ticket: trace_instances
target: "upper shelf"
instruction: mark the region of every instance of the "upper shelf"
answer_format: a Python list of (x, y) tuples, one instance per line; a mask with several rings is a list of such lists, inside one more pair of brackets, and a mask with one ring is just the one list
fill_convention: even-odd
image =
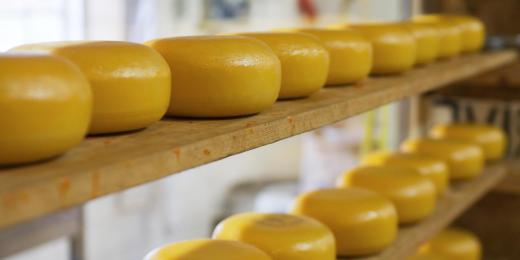
[(353, 86), (327, 88), (307, 99), (277, 102), (271, 109), (254, 116), (228, 119), (210, 120), (165, 119), (144, 130), (125, 134), (89, 138), (77, 147), (60, 157), (44, 162), (25, 166), (0, 169), (0, 228), (38, 217), (65, 207), (76, 205), (106, 194), (112, 193), (210, 162), (317, 128), (406, 97), (418, 94), (464, 79), (509, 63), (515, 60), (517, 54), (513, 51), (498, 52), (470, 55), (416, 69), (403, 75), (373, 78)]

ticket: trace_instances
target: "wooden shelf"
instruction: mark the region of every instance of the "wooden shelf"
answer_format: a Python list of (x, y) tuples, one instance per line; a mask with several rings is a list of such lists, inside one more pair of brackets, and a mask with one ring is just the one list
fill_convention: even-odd
[(511, 163), (507, 176), (499, 183), (498, 183), (494, 189), (494, 191), (504, 193), (520, 195), (520, 160), (518, 160), (513, 163)]
[(271, 143), (332, 123), (397, 100), (422, 93), (499, 67), (514, 61), (517, 55), (513, 50), (491, 53), (475, 54), (441, 62), (413, 70), (403, 75), (374, 78), (353, 86), (327, 88), (307, 99), (278, 102), (270, 109), (256, 116), (219, 120), (165, 119), (142, 131), (125, 134), (89, 138), (80, 145), (59, 158), (36, 164), (26, 166), (0, 169), (0, 228), (36, 218), (64, 208), (80, 204), (97, 197), (119, 191), (257, 147)]
[(396, 241), (384, 251), (378, 255), (362, 258), (341, 258), (345, 260), (349, 259), (364, 260), (404, 259), (413, 254), (417, 248), (451, 223), (457, 217), (467, 209), (504, 178), (509, 170), (510, 162), (502, 162), (487, 166), (483, 174), (474, 180), (452, 184), (451, 188), (438, 203), (436, 210), (430, 217), (416, 224), (402, 227), (400, 229)]

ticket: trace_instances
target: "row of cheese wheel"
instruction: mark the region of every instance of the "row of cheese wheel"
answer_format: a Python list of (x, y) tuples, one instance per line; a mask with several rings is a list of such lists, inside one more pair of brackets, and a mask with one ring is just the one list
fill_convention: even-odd
[[(363, 161), (364, 165), (357, 167), (344, 173), (338, 180), (337, 188), (320, 189), (301, 194), (295, 201), (290, 214), (243, 213), (229, 217), (219, 224), (213, 234), (213, 239), (241, 241), (254, 246), (265, 252), (271, 258), (251, 258), (249, 259), (300, 260), (332, 260), (339, 256), (363, 256), (378, 253), (393, 243), (396, 238), (399, 224), (413, 224), (429, 216), (435, 209), (437, 199), (442, 197), (448, 186), (449, 180), (463, 180), (472, 178), (481, 173), (485, 160), (492, 161), (499, 159), (503, 156), (506, 144), (506, 137), (502, 130), (491, 126), (462, 124), (439, 125), (431, 131), (430, 137), (406, 141), (403, 145), (401, 153), (381, 153), (368, 155)], [(158, 249), (148, 256), (148, 260), (206, 259), (189, 257), (191, 253), (175, 246)], [(479, 247), (466, 246), (468, 253), (461, 252), (459, 256), (446, 259), (473, 260), (479, 259), (480, 251), (474, 253)], [(426, 251), (415, 257), (428, 257), (435, 253)], [(235, 259), (230, 256), (221, 259)], [(202, 254), (198, 247), (195, 251)], [(462, 245), (459, 250), (465, 251)]]
[(161, 119), (164, 115), (190, 117), (225, 117), (255, 114), (269, 107), (278, 99), (306, 97), (319, 90), (325, 85), (349, 84), (366, 78), (369, 73), (378, 74), (399, 73), (411, 69), (414, 64), (426, 64), (436, 59), (456, 56), (460, 52), (468, 53), (478, 51), (482, 46), (484, 30), (480, 21), (472, 17), (432, 15), (417, 17), (412, 21), (398, 23), (343, 25), (341, 29), (295, 29), (290, 32), (250, 33), (231, 36), (204, 36), (158, 39), (142, 44), (123, 42), (68, 42), (32, 44), (15, 47), (6, 54), (0, 54), (0, 123), (0, 165), (25, 163), (53, 157), (64, 152), (81, 141), (86, 134), (106, 134), (141, 129)]
[[(242, 234), (240, 238), (235, 240), (219, 239), (203, 239), (186, 241), (170, 244), (154, 250), (145, 256), (144, 260), (269, 260), (336, 260), (333, 254), (334, 248), (329, 231), (323, 226), (308, 218), (289, 215), (275, 214), (257, 214), (253, 215), (242, 215), (243, 221), (238, 224), (248, 225), (250, 229), (260, 234), (257, 238), (250, 234)], [(476, 260), (481, 259), (482, 247), (477, 237), (468, 231), (457, 228), (447, 228), (422, 245), (415, 254), (407, 258), (407, 260)], [(323, 240), (312, 243), (307, 242), (315, 239), (320, 236)], [(277, 238), (269, 238), (261, 237), (263, 233)], [(298, 225), (291, 224), (284, 226), (287, 222), (298, 222)], [(274, 227), (270, 226), (275, 223)]]

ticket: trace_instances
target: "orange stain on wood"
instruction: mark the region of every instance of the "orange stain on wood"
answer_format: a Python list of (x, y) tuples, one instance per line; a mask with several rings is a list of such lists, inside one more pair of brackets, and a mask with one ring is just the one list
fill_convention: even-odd
[(174, 150), (173, 148), (173, 153), (175, 157), (177, 162), (180, 161), (181, 151), (179, 148), (175, 148)]
[(7, 209), (12, 209), (16, 207), (17, 203), (17, 198), (16, 194), (12, 193), (8, 193), (4, 195), (3, 196), (2, 200), (3, 206)]
[(360, 88), (365, 86), (367, 82), (367, 79), (363, 79), (363, 80), (358, 81), (354, 83), (354, 87)]
[(245, 124), (247, 125), (245, 125), (249, 134), (254, 134), (255, 132), (256, 131), (252, 128), (250, 128), (254, 126), (258, 124), (257, 123), (256, 121), (250, 121)]
[(71, 184), (69, 180), (65, 179), (66, 180), (62, 180), (58, 185), (57, 190), (58, 188), (59, 197), (62, 198), (66, 197), (70, 189)]
[(96, 197), (99, 193), (100, 180), (99, 172), (94, 172), (91, 176), (91, 197)]
[(204, 149), (203, 151), (204, 155), (208, 156), (211, 155), (211, 151), (208, 149)]
[(106, 139), (102, 142), (106, 145), (108, 145), (112, 144), (112, 140), (108, 139)]
[(291, 131), (294, 132), (296, 127), (295, 123), (295, 119), (291, 116), (289, 116), (288, 115), (287, 120), (291, 127)]

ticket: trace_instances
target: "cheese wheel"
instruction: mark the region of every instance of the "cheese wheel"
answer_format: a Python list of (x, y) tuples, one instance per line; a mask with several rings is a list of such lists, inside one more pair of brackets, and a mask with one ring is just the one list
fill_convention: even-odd
[(416, 55), (415, 64), (419, 65), (423, 65), (428, 64), (434, 61), (438, 56), (440, 45), (440, 39), (441, 37), (439, 31), (435, 26), (427, 24), (414, 23), (410, 22), (404, 22), (399, 24), (411, 32), (414, 37), (416, 41)]
[(414, 154), (395, 153), (385, 152), (374, 152), (363, 157), (362, 162), (367, 165), (390, 165), (405, 166), (414, 168), (422, 175), (428, 178), (434, 184), (438, 195), (442, 195), (445, 191), (449, 182), (449, 173), (448, 164), (444, 161), (434, 157), (425, 156)]
[(490, 160), (497, 160), (503, 157), (506, 149), (507, 139), (503, 130), (497, 127), (488, 125), (464, 124), (445, 124), (434, 127), (430, 132), (430, 136), (439, 139), (463, 141), (470, 142), (479, 145), (482, 149), (485, 159)]
[(350, 30), (338, 30), (316, 29), (299, 29), (299, 31), (313, 35), (319, 38), (329, 53), (330, 61), (329, 71), (325, 85), (336, 85), (349, 84), (366, 79), (368, 76), (372, 66), (372, 47), (369, 41), (357, 32)]
[(271, 33), (243, 33), (241, 35), (255, 38), (262, 41), (271, 47), (281, 62), (282, 75), (281, 73), (281, 87), (279, 95), (279, 99), (297, 98), (306, 97), (320, 90), (324, 85), (327, 78), (329, 67), (329, 55), (327, 50), (315, 36), (308, 34), (294, 32), (294, 33), (273, 32)]
[(457, 180), (470, 179), (477, 176), (482, 172), (484, 165), (484, 155), (482, 149), (477, 145), (465, 142), (442, 140), (438, 140), (426, 138), (420, 139), (413, 139), (405, 141), (401, 146), (401, 150), (406, 153), (411, 153), (435, 157), (448, 162), (450, 178), (452, 180)]
[(32, 55), (0, 54), (0, 165), (7, 165), (31, 162), (50, 158), (58, 155), (81, 142), (86, 134), (90, 120), (92, 107), (92, 96), (90, 87), (87, 80), (78, 68), (70, 62), (62, 58), (44, 55)]
[(89, 133), (94, 134), (103, 134), (134, 130), (144, 128), (156, 121), (160, 120), (165, 113), (169, 102), (170, 88), (170, 78), (168, 65), (156, 51), (144, 45), (126, 42), (98, 41), (91, 42), (67, 42), (32, 44), (17, 47), (10, 51), (21, 52), (43, 52), (67, 58), (78, 66), (89, 80), (93, 94), (93, 113)]
[(293, 207), (292, 212), (299, 215), (305, 215), (314, 218), (328, 226), (332, 231), (336, 239), (337, 254), (341, 256), (359, 256), (378, 253), (395, 240), (397, 229), (397, 217), (395, 208), (389, 200), (378, 194), (368, 190), (357, 188), (350, 188), (340, 189), (330, 188), (308, 192), (301, 195), (297, 198)]
[(439, 22), (454, 25), (459, 28), (460, 34), (460, 51), (467, 53), (477, 52), (481, 50), (484, 44), (485, 36), (485, 28), (483, 23), (477, 18), (471, 16), (465, 15), (439, 14), (432, 14), (424, 16), (419, 16), (417, 19), (420, 21), (426, 20), (428, 22)]
[(406, 29), (401, 26), (394, 24), (352, 24), (347, 27), (362, 33), (373, 45), (373, 66), (370, 74), (392, 74), (405, 72), (413, 68), (416, 60), (416, 42), (414, 36)]
[(175, 243), (164, 246), (154, 250), (147, 255), (143, 260), (246, 260), (271, 260), (272, 258), (261, 250), (251, 245), (250, 245), (236, 241), (218, 240), (200, 239)]
[(477, 52), (481, 50), (484, 44), (485, 36), (485, 28), (483, 23), (478, 19), (474, 17), (469, 16), (457, 15), (442, 15), (450, 21), (457, 24), (461, 30), (462, 44), (461, 48), (462, 52), (470, 53)]
[(445, 257), (445, 259), (452, 260), (477, 260), (481, 259), (481, 245), (477, 237), (473, 234), (464, 230), (456, 228), (449, 228), (442, 231), (432, 239), (421, 247), (421, 252), (430, 253), (441, 255)]
[(281, 66), (280, 61), (268, 45), (259, 40), (250, 37), (238, 36), (192, 36), (188, 37), (167, 38), (154, 40), (146, 43), (160, 53), (166, 60), (170, 66), (173, 80), (171, 101), (167, 115), (176, 116), (212, 118), (217, 117), (229, 117), (255, 114), (270, 107), (277, 100), (281, 83)]
[(434, 184), (427, 178), (419, 174), (419, 172), (413, 168), (404, 166), (388, 165), (383, 166), (363, 166), (357, 167), (346, 172), (340, 177), (338, 183), (340, 187), (359, 187), (369, 189), (378, 193), (392, 201), (396, 208), (399, 221), (402, 224), (416, 222), (428, 216), (434, 211), (436, 204), (436, 192)]
[(219, 224), (213, 234), (213, 238), (239, 241), (253, 245), (270, 255), (273, 260), (336, 260), (336, 252), (334, 235), (325, 225), (315, 220), (308, 217), (284, 214), (244, 213), (229, 217)]
[(412, 21), (415, 23), (432, 25), (436, 27), (440, 35), (440, 43), (438, 53), (438, 58), (451, 58), (459, 55), (462, 50), (462, 33), (461, 29), (457, 24), (452, 21), (447, 20), (434, 15), (422, 15), (413, 17)]

